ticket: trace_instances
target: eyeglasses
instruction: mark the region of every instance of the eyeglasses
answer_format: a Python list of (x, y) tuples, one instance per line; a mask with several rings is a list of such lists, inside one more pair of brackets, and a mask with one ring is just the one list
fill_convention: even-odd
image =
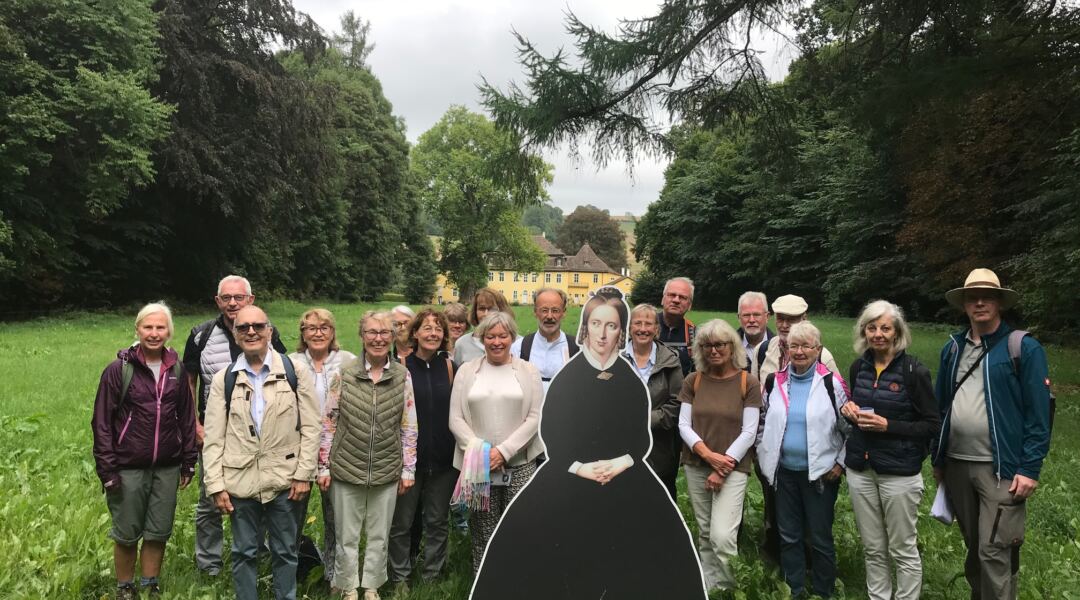
[(237, 303), (242, 303), (253, 296), (246, 294), (239, 294), (231, 295), (225, 294), (227, 295), (219, 295), (218, 299), (225, 304), (229, 304), (235, 301)]
[(739, 317), (740, 316), (744, 318), (751, 318), (759, 320), (767, 316), (767, 313), (755, 312), (751, 313), (740, 313)]
[(814, 345), (802, 344), (793, 344), (789, 346), (789, 350), (793, 352), (796, 351), (807, 352), (817, 350), (818, 346)]
[(313, 334), (317, 333), (325, 335), (333, 331), (334, 327), (329, 325), (323, 325), (315, 326), (309, 325), (301, 328), (303, 332)]
[(719, 351), (727, 348), (731, 346), (731, 342), (725, 341), (720, 342), (708, 343), (703, 344), (703, 349), (707, 352)]
[(558, 316), (564, 313), (564, 309), (560, 308), (554, 308), (544, 307), (546, 308), (537, 309), (536, 313), (542, 316)]
[(418, 331), (423, 334), (438, 333), (443, 333), (443, 327), (436, 325), (425, 325), (420, 327)]
[(377, 330), (367, 329), (362, 332), (364, 336), (372, 339), (377, 338), (388, 338), (392, 337), (393, 333), (391, 330)]
[(263, 332), (270, 325), (266, 322), (259, 322), (255, 323), (249, 323), (235, 324), (234, 329), (241, 333), (246, 333), (250, 330), (254, 330), (257, 334)]

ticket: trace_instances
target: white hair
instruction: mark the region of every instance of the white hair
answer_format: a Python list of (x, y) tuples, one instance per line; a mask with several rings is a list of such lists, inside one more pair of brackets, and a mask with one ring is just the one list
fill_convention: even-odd
[(390, 313), (399, 313), (404, 315), (410, 318), (410, 319), (415, 318), (416, 314), (411, 308), (406, 305), (397, 305), (391, 309)]
[(787, 336), (787, 342), (790, 346), (794, 340), (809, 343), (816, 347), (822, 347), (821, 333), (819, 329), (808, 320), (804, 320), (792, 325)]
[(689, 299), (692, 303), (693, 300), (695, 287), (693, 281), (689, 278), (680, 276), (669, 279), (666, 281), (663, 290), (663, 294), (666, 294), (667, 290), (669, 286), (672, 282), (680, 282), (684, 283), (688, 286), (690, 290)]
[(518, 331), (516, 321), (514, 315), (508, 312), (496, 311), (491, 311), (478, 323), (473, 335), (482, 340), (488, 331), (498, 326), (502, 326), (507, 330), (510, 335), (512, 340), (517, 338)]
[(167, 328), (169, 339), (173, 336), (174, 331), (173, 318), (170, 308), (163, 302), (159, 301), (145, 305), (138, 313), (135, 320), (136, 330), (145, 318), (153, 314), (161, 314), (165, 315), (167, 322)]
[(228, 283), (235, 282), (239, 282), (243, 284), (246, 295), (252, 295), (252, 289), (249, 280), (244, 277), (233, 274), (232, 275), (228, 275), (220, 280), (217, 289), (217, 294), (220, 295), (224, 286)]
[(884, 316), (890, 316), (895, 330), (895, 336), (893, 340), (893, 347), (896, 352), (904, 350), (910, 345), (911, 335), (901, 308), (894, 304), (884, 300), (876, 300), (870, 302), (864, 307), (857, 320), (854, 331), (854, 348), (859, 355), (863, 355), (869, 346), (865, 333), (866, 326)]
[(769, 306), (766, 295), (764, 293), (755, 291), (748, 291), (739, 296), (737, 307), (737, 312), (741, 313), (741, 310), (744, 305), (753, 302), (760, 302), (764, 308), (767, 315), (769, 311)]

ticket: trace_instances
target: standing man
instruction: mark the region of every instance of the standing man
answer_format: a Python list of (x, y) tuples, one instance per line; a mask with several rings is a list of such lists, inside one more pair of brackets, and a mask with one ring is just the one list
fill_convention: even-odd
[(690, 353), (695, 332), (695, 325), (684, 315), (691, 309), (694, 291), (694, 283), (687, 277), (675, 277), (667, 281), (664, 287), (661, 304), (662, 311), (659, 319), (660, 329), (658, 340), (678, 352), (684, 376), (694, 369)]
[(777, 335), (768, 328), (769, 313), (767, 298), (763, 292), (749, 291), (741, 295), (738, 301), (738, 316), (740, 327), (737, 332), (740, 337), (747, 356), (747, 371), (757, 377), (768, 348), (768, 341)]
[(297, 506), (306, 499), (316, 475), (321, 431), (319, 407), (310, 370), (302, 363), (291, 363), (283, 353), (269, 351), (272, 328), (265, 313), (251, 304), (237, 312), (233, 329), (243, 351), (233, 364), (214, 375), (207, 404), (203, 464), (206, 491), (222, 514), (229, 514), (233, 540), (231, 558), (236, 598), (240, 600), (257, 600), (258, 551), (264, 536), (269, 538), (272, 566), (274, 595), (277, 600), (295, 600), (298, 553), (298, 531)]
[[(764, 358), (759, 365), (760, 380), (764, 382), (768, 375), (784, 370), (788, 365), (787, 335), (792, 325), (807, 319), (808, 304), (802, 297), (791, 295), (785, 295), (776, 299), (772, 304), (777, 326), (777, 335), (769, 341)], [(840, 372), (830, 351), (822, 345), (819, 360), (831, 371), (839, 376)]]
[(1016, 304), (1019, 294), (1002, 286), (992, 270), (979, 268), (970, 272), (963, 287), (950, 290), (945, 297), (952, 306), (965, 312), (969, 322), (967, 330), (953, 334), (942, 350), (936, 391), (944, 422), (933, 459), (935, 479), (944, 486), (968, 549), (964, 572), (972, 590), (972, 599), (1017, 599), (1020, 550), (1025, 531), (1026, 501), (1037, 488), (1040, 469), (1049, 449), (1051, 406), (1047, 361), (1043, 347), (1024, 331), (1015, 331), (1001, 320), (1001, 313)]
[(543, 288), (534, 293), (533, 298), (534, 314), (537, 321), (537, 331), (516, 339), (511, 347), (511, 355), (534, 364), (540, 372), (545, 394), (553, 377), (579, 349), (573, 338), (562, 331), (561, 324), (565, 316), (568, 299), (567, 294), (561, 290), (552, 288)]
[[(204, 414), (212, 380), (218, 372), (238, 358), (242, 352), (233, 335), (233, 327), (235, 319), (240, 310), (254, 302), (250, 283), (246, 278), (236, 275), (228, 275), (219, 282), (215, 299), (220, 315), (193, 328), (186, 342), (183, 361), (192, 393), (198, 388), (197, 407), (196, 440), (199, 446), (203, 444), (204, 430)], [(217, 576), (222, 569), (223, 531), (221, 514), (205, 490), (203, 469), (200, 469), (200, 497), (196, 510), (195, 553), (196, 565), (199, 570), (211, 576)], [(275, 351), (286, 352), (275, 328), (271, 329), (270, 342)], [(198, 376), (199, 386), (194, 385)]]

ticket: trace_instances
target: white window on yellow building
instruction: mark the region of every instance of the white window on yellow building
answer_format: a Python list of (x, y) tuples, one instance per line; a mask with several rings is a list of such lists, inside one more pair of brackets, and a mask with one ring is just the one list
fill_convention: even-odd
[(577, 284), (578, 282), (579, 284), (579, 275), (578, 273), (574, 273), (573, 276), (573, 283)]
[(562, 283), (562, 275), (561, 273), (557, 273), (556, 276), (556, 283)]
[(549, 273), (545, 273), (545, 283), (550, 283), (551, 281), (551, 274)]
[(502, 282), (504, 281), (504, 277), (505, 273), (502, 271), (500, 271), (498, 277), (499, 281)]
[(513, 281), (516, 282), (520, 281), (519, 280), (519, 273), (515, 271)]
[(593, 283), (598, 283), (599, 281), (599, 274), (593, 274)]
[(532, 276), (532, 282), (535, 283), (538, 281), (538, 273), (533, 273)]
[(488, 277), (489, 281), (493, 281), (494, 279), (494, 273), (491, 271), (489, 271)]

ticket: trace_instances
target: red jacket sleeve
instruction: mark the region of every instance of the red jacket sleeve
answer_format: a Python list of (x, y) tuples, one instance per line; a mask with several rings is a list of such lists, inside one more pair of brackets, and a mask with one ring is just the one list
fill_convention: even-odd
[(117, 360), (106, 367), (101, 376), (95, 402), (91, 424), (93, 435), (93, 451), (98, 476), (105, 490), (113, 489), (120, 484), (119, 470), (116, 465), (114, 444), (113, 419), (114, 413), (118, 406), (122, 374), (121, 361)]

